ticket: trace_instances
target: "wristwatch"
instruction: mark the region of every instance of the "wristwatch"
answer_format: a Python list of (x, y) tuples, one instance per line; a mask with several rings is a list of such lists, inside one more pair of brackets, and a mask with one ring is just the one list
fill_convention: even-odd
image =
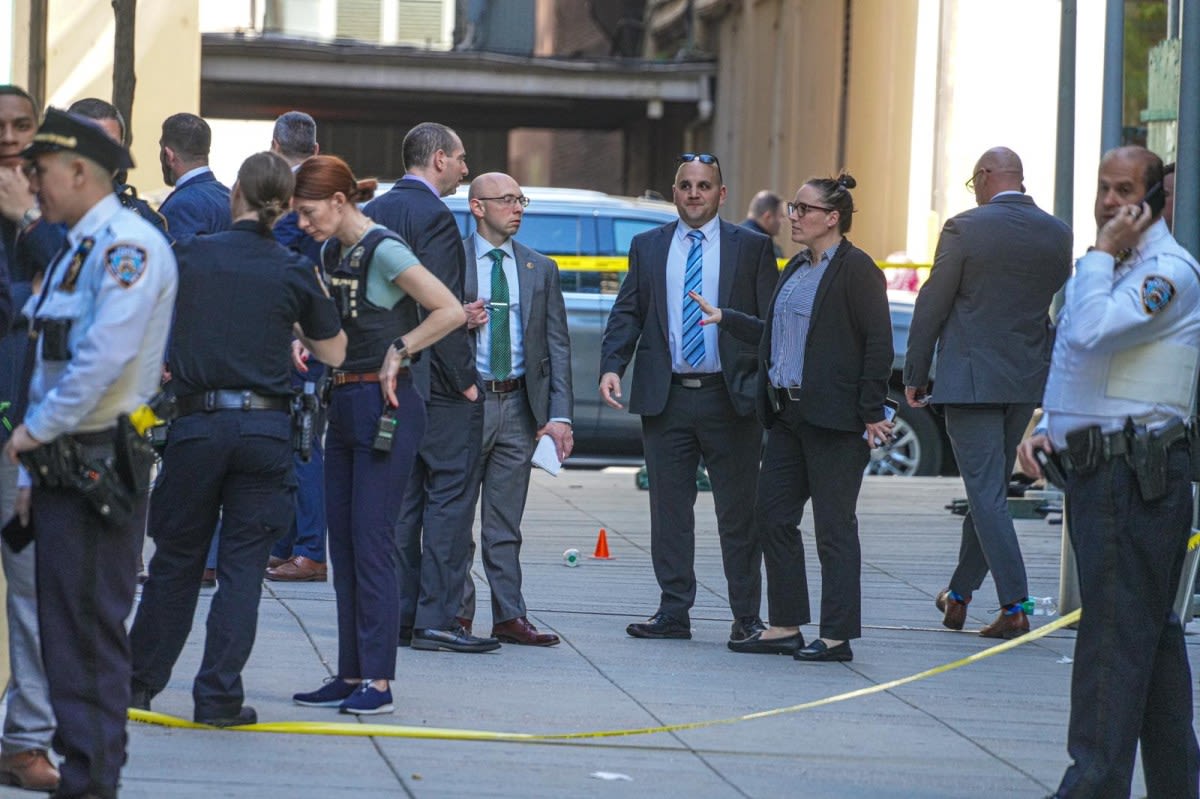
[(412, 359), (409, 354), (405, 343), (401, 337), (397, 337), (390, 345), (397, 350), (400, 356), (400, 366), (405, 369), (411, 365)]
[(27, 230), (35, 224), (42, 218), (42, 214), (38, 205), (34, 205), (25, 211), (18, 223), (18, 228), (23, 232)]

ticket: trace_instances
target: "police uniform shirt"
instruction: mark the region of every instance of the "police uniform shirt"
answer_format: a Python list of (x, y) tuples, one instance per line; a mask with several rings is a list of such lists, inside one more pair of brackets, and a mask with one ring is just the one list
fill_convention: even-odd
[(290, 346), (294, 323), (298, 321), (306, 335), (316, 340), (334, 337), (342, 327), (336, 307), (328, 296), (315, 265), (261, 233), (253, 221), (237, 221), (229, 231), (184, 239), (176, 244), (180, 287), (172, 329), (169, 359), (176, 396), (218, 389), (249, 389), (268, 396), (291, 395)]
[(1056, 448), (1064, 447), (1067, 432), (1098, 424), (1106, 433), (1121, 429), (1127, 417), (1152, 428), (1189, 414), (1194, 376), (1192, 366), (1200, 349), (1200, 266), (1172, 237), (1161, 218), (1147, 229), (1127, 259), (1117, 266), (1112, 255), (1093, 249), (1077, 261), (1075, 273), (1066, 285), (1065, 302), (1059, 318), (1051, 367), (1043, 402), (1047, 417), (1043, 424)]
[(46, 358), (44, 334), (38, 338), (36, 366), (30, 386), (30, 403), (25, 422), (32, 437), (47, 442), (64, 433), (98, 431), (113, 428), (119, 415), (132, 411), (156, 392), (161, 378), (161, 367), (177, 286), (176, 258), (160, 233), (134, 212), (122, 208), (115, 194), (108, 195), (89, 210), (67, 233), (67, 248), (51, 267), (42, 295), (32, 297), (26, 307), (37, 326), (48, 320), (69, 323), (67, 360)]

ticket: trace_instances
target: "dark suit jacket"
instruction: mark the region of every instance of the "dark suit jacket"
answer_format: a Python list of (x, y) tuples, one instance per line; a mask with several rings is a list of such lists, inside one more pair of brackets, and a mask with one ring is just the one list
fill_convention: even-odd
[(193, 235), (209, 234), (228, 230), (231, 225), (230, 190), (218, 181), (210, 170), (190, 179), (182, 186), (175, 189), (163, 202), (158, 211), (166, 220), (170, 238), (177, 240)]
[(905, 385), (921, 387), (929, 383), (935, 343), (938, 360), (934, 401), (941, 403), (1040, 403), (1048, 370), (1052, 344), (1052, 329), (1048, 311), (1053, 295), (1065, 282), (1071, 270), (1072, 232), (1067, 225), (1038, 208), (1027, 195), (1003, 195), (947, 220), (940, 237), (933, 267), (917, 298), (910, 330), (904, 372)]
[[(442, 281), (458, 299), (463, 299), (465, 256), (460, 234), (453, 215), (442, 200), (420, 181), (408, 177), (396, 182), (391, 190), (367, 204), (364, 210), (368, 216), (401, 236), (410, 247), (422, 265)], [(414, 385), (426, 399), (431, 392), (449, 396), (459, 395), (478, 381), (469, 335), (463, 325), (430, 347), (430, 358), (420, 358), (413, 363)]]
[[(629, 412), (646, 416), (658, 415), (664, 410), (669, 393), (672, 363), (668, 337), (668, 318), (665, 274), (670, 245), (679, 221), (675, 221), (635, 236), (631, 243), (628, 272), (611, 310), (602, 341), (600, 373), (614, 372), (622, 376), (636, 352), (636, 365), (628, 403)], [(719, 229), (721, 257), (717, 306), (730, 307), (755, 317), (764, 317), (778, 276), (769, 238), (721, 220)], [(733, 405), (739, 416), (753, 413), (757, 356), (755, 345), (738, 340), (721, 328), (718, 334), (718, 347), (725, 383)], [(669, 301), (682, 302), (682, 296)]]
[[(514, 240), (512, 244), (517, 268), (527, 401), (539, 429), (552, 418), (573, 419), (573, 402), (570, 345), (565, 305), (556, 262)], [(478, 298), (477, 253), (475, 249), (475, 236), (464, 239), (466, 254), (465, 301), (470, 302)]]
[[(885, 277), (869, 255), (855, 247), (847, 238), (842, 240), (817, 288), (807, 338), (799, 403), (805, 421), (815, 426), (852, 432), (864, 431), (866, 423), (881, 422), (893, 356), (892, 332)], [(740, 339), (758, 344), (760, 363), (757, 385), (757, 410), (764, 427), (771, 428), (776, 416), (768, 394), (775, 299), (772, 295), (765, 321), (723, 306), (721, 327)], [(791, 259), (779, 278), (776, 295), (800, 265), (799, 254)]]
[[(771, 238), (765, 229), (754, 219), (748, 218), (741, 223), (741, 227)], [(772, 248), (774, 255), (777, 259), (782, 257), (782, 249), (777, 245), (772, 237)]]

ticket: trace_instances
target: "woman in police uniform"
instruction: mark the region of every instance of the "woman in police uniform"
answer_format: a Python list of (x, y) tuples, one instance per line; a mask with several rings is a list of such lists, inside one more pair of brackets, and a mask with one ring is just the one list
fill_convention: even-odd
[(271, 546), (288, 528), (293, 508), (290, 342), (295, 333), (320, 360), (340, 365), (347, 345), (338, 314), (312, 264), (275, 242), (270, 228), (287, 209), (295, 179), (287, 163), (275, 154), (263, 152), (244, 161), (231, 195), (233, 226), (229, 231), (181, 240), (175, 246), (180, 282), (169, 350), (178, 415), (168, 434), (162, 478), (152, 497), (149, 533), (157, 542), (149, 577), (130, 635), (133, 654), (133, 706), (148, 708), (150, 699), (164, 688), (190, 631), (206, 554), (220, 513), (223, 522), (219, 546), (219, 587), (210, 609), (204, 655), (193, 689), (196, 721), (220, 725), (254, 723), (255, 711), (244, 704), (240, 673), (253, 645), (262, 578)]
[[(394, 532), (404, 490), (425, 425), (425, 410), (406, 368), (390, 369), (381, 383), (381, 368), (420, 351), (466, 322), (461, 303), (433, 274), (422, 266), (401, 238), (363, 215), (357, 204), (373, 196), (376, 181), (357, 181), (345, 161), (328, 155), (306, 159), (296, 174), (295, 206), (301, 230), (324, 244), (322, 262), (349, 341), (346, 361), (332, 374), (325, 456), (328, 543), (337, 600), (339, 648), (337, 676), (315, 691), (295, 694), (294, 701), (304, 706), (340, 707), (342, 712), (364, 714), (391, 712), (393, 708), (389, 682), (394, 676), (399, 623)], [(428, 312), (418, 325), (417, 302)]]

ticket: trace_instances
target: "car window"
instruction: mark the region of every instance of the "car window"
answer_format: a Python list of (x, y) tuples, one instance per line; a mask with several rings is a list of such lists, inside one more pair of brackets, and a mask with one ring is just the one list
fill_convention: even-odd
[(594, 224), (592, 219), (570, 214), (550, 214), (526, 213), (523, 219), (517, 237), (521, 242), (535, 250), (549, 256), (562, 255), (589, 255), (594, 253)]
[(662, 225), (661, 221), (655, 220), (620, 218), (614, 218), (612, 222), (614, 254), (628, 256), (632, 238), (638, 234)]

